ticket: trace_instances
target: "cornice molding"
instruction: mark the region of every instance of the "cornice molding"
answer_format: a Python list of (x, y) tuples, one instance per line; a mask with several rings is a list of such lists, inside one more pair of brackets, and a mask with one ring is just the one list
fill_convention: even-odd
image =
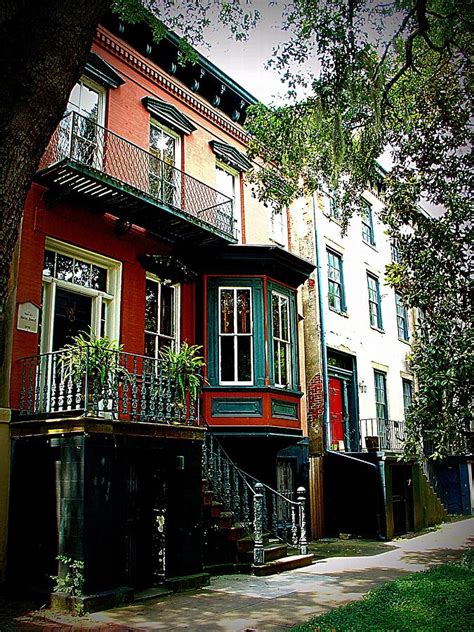
[(99, 27), (96, 33), (95, 41), (101, 44), (103, 47), (126, 63), (145, 75), (167, 92), (176, 97), (185, 103), (192, 109), (230, 135), (237, 140), (246, 145), (248, 135), (244, 131), (203, 103), (181, 86), (171, 81), (169, 77), (159, 71), (138, 54), (132, 52), (128, 49), (118, 40), (103, 28)]

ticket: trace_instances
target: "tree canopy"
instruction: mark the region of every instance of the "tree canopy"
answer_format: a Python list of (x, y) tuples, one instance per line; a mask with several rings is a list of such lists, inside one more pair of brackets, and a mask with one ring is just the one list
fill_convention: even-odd
[[(473, 375), (472, 296), (472, 82), (473, 24), (472, 3), (462, 0), (398, 0), (391, 2), (363, 2), (355, 0), (296, 0), (284, 15), (290, 33), (288, 41), (278, 47), (270, 63), (281, 71), (293, 102), (283, 107), (254, 106), (249, 122), (252, 155), (261, 157), (267, 167), (255, 174), (261, 197), (287, 202), (297, 196), (324, 189), (333, 191), (343, 214), (343, 230), (353, 213), (361, 212), (361, 193), (378, 181), (377, 160), (383, 152), (388, 153), (393, 166), (383, 180), (384, 209), (381, 219), (386, 223), (390, 237), (396, 240), (401, 259), (387, 266), (387, 281), (401, 294), (406, 305), (420, 312), (410, 360), (419, 385), (408, 420), (407, 454), (420, 453), (423, 442), (434, 458), (462, 450), (465, 434), (472, 425), (472, 398), (469, 377)], [(436, 217), (420, 211), (420, 204), (439, 210)]]

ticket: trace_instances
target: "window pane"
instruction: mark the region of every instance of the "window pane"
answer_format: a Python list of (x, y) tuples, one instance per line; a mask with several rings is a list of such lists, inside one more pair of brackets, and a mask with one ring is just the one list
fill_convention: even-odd
[(64, 255), (57, 254), (56, 263), (56, 273), (58, 279), (73, 282), (73, 259)]
[(274, 360), (273, 358), (274, 378), (275, 384), (281, 384), (280, 358), (279, 350), (280, 346), (280, 342), (275, 340), (274, 343)]
[(235, 180), (234, 176), (220, 167), (216, 167), (216, 189), (225, 195), (234, 200), (234, 184)]
[(156, 357), (157, 350), (157, 346), (156, 345), (157, 339), (156, 335), (145, 333), (145, 355), (148, 356), (152, 357)]
[(280, 319), (279, 302), (278, 297), (274, 295), (272, 302), (272, 312), (273, 332), (273, 336), (279, 338), (281, 333), (280, 323)]
[(251, 333), (250, 308), (250, 290), (237, 290), (237, 333)]
[(145, 318), (145, 329), (152, 332), (156, 332), (158, 327), (157, 315), (158, 303), (158, 283), (148, 280), (146, 282), (146, 295)]
[(98, 113), (99, 96), (98, 92), (94, 90), (85, 84), (81, 84), (80, 107), (81, 114), (92, 120), (97, 121)]
[(289, 323), (288, 318), (289, 320), (288, 307), (288, 300), (284, 298), (281, 298), (281, 336), (283, 340), (289, 341)]
[(221, 355), (220, 359), (221, 363), (221, 381), (235, 381), (234, 370), (234, 339), (233, 335), (228, 337), (221, 337), (220, 341), (221, 343)]
[(74, 283), (88, 287), (90, 286), (91, 265), (77, 260), (76, 259), (74, 269)]
[(51, 251), (47, 250), (45, 250), (44, 264), (43, 273), (48, 272), (49, 272), (49, 276), (54, 277), (54, 275), (55, 253)]
[(98, 266), (92, 265), (91, 268), (91, 273), (90, 288), (97, 289), (103, 291), (107, 291), (107, 270)]
[(171, 337), (174, 336), (174, 290), (171, 286), (161, 285), (161, 303), (160, 308), (161, 312), (160, 317), (160, 333)]
[(234, 290), (221, 290), (220, 308), (221, 314), (221, 333), (234, 333)]
[(237, 359), (238, 365), (238, 381), (242, 381), (242, 382), (251, 380), (251, 339), (249, 335), (245, 337), (238, 337), (237, 340), (238, 347), (237, 348), (238, 355)]

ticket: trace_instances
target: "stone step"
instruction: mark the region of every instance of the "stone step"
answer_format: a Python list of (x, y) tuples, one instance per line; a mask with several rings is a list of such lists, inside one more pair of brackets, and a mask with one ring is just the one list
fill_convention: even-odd
[(220, 514), (218, 523), (220, 528), (227, 529), (233, 526), (233, 522), (234, 516), (233, 512), (229, 512), (223, 511)]
[(226, 537), (228, 541), (233, 541), (237, 542), (238, 541), (242, 538), (242, 534), (244, 533), (244, 529), (243, 527), (234, 525), (228, 528), (222, 530), (226, 532)]
[(214, 494), (212, 491), (206, 490), (207, 491), (203, 491), (202, 495), (203, 501), (203, 506), (208, 507), (212, 505)]
[(259, 576), (263, 576), (275, 574), (286, 571), (311, 565), (313, 560), (313, 554), (308, 554), (306, 555), (294, 555), (268, 562), (262, 565), (252, 565), (252, 574)]
[(218, 501), (212, 500), (210, 507), (211, 511), (211, 517), (218, 518), (223, 510), (224, 504)]
[[(239, 553), (243, 553), (252, 552), (254, 547), (254, 540), (252, 536), (241, 537), (237, 543), (237, 549)], [(263, 533), (263, 543), (265, 547), (269, 543), (270, 537), (270, 533)]]
[[(287, 553), (287, 545), (284, 543), (279, 542), (273, 543), (264, 546), (264, 559), (265, 563), (280, 559), (286, 557)], [(239, 553), (239, 559), (243, 562), (253, 562), (253, 547), (252, 550), (243, 553)]]
[(155, 599), (172, 594), (172, 589), (167, 589), (161, 586), (156, 586), (140, 591), (134, 593), (134, 602), (141, 602)]

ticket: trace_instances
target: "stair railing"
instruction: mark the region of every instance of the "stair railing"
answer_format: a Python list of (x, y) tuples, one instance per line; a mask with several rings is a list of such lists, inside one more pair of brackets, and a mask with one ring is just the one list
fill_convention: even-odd
[(254, 539), (254, 564), (261, 566), (264, 562), (264, 533), (269, 532), (278, 539), (299, 550), (300, 554), (308, 554), (308, 547), (306, 533), (306, 517), (305, 512), (306, 500), (304, 487), (298, 487), (296, 502), (258, 480), (237, 466), (230, 458), (212, 432), (208, 430), (203, 445), (203, 471), (209, 480), (212, 490), (223, 504), (225, 510), (233, 512), (235, 519)]

